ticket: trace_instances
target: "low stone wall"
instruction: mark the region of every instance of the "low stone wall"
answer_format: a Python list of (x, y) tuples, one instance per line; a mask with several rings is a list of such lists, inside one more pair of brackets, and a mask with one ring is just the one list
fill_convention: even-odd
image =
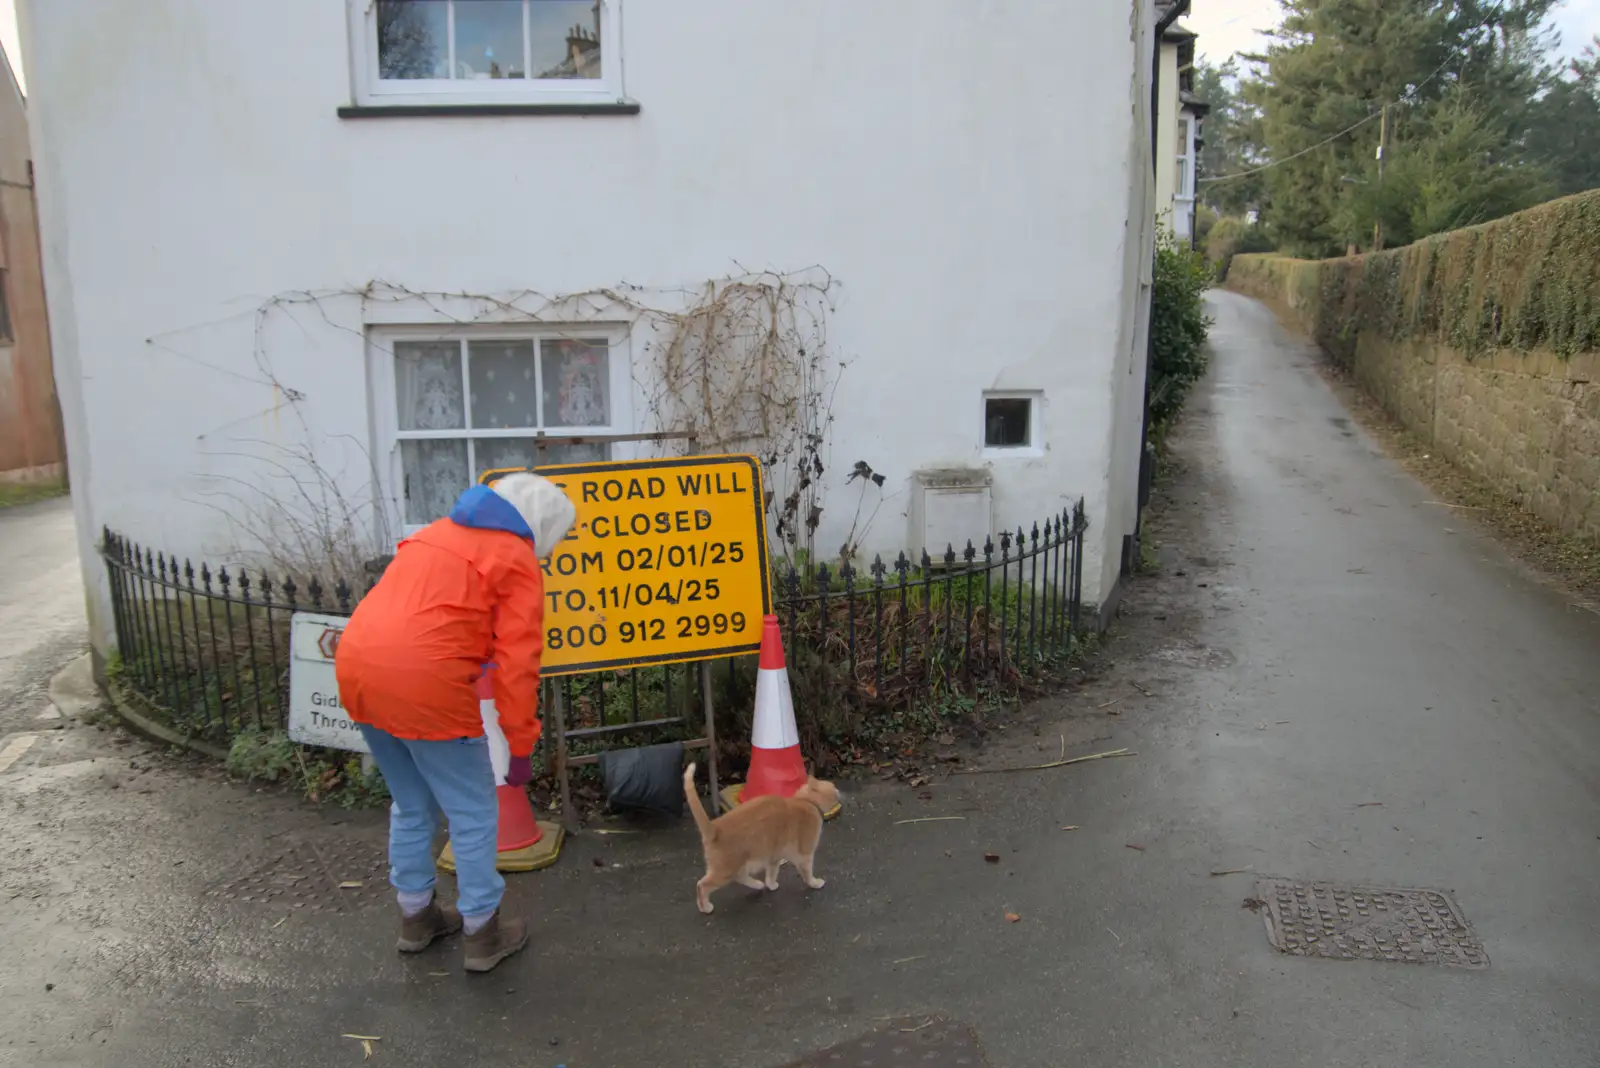
[(1434, 446), (1440, 454), (1561, 531), (1600, 542), (1600, 257), (1600, 192), (1543, 205), (1516, 216), (1377, 255), (1322, 261), (1301, 261), (1271, 256), (1236, 256), (1227, 282), (1230, 289), (1264, 300), (1290, 326), (1310, 336), (1401, 424)]

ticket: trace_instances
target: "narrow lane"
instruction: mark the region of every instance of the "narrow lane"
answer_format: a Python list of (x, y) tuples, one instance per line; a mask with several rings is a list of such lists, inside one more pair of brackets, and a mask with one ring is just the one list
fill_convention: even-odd
[[(1216, 366), (1186, 435), (1209, 484), (1205, 531), (1219, 558), (1200, 596), (1212, 613), (1200, 634), (1218, 666), (1194, 672), (1185, 709), (1169, 709), (1165, 769), (1140, 794), (1172, 814), (1176, 864), (1148, 904), (1188, 915), (1197, 926), (1175, 952), (1177, 980), (1189, 970), (1231, 989), (1243, 1026), (1204, 1032), (1186, 1064), (1442, 1065), (1591, 1064), (1600, 1051), (1600, 619), (1529, 576), (1457, 511), (1441, 507), (1354, 426), (1314, 369), (1309, 349), (1287, 336), (1264, 306), (1228, 292), (1211, 296)], [(1292, 959), (1267, 952), (1260, 926), (1207, 922), (1185, 905), (1185, 871), (1246, 865), (1277, 876), (1369, 885), (1451, 889), (1485, 945), (1492, 967), (1476, 972), (1408, 965)], [(1188, 1012), (1217, 1015), (1180, 988), (1166, 992)]]
[(36, 717), (48, 707), (44, 691), (53, 673), (86, 648), (87, 636), (82, 578), (77, 556), (71, 500), (63, 497), (0, 510), (0, 735), (37, 726)]

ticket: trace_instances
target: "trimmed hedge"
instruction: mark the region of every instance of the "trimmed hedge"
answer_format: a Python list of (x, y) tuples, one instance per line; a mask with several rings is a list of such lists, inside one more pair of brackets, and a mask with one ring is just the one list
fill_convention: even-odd
[(1600, 189), (1555, 201), (1475, 227), (1441, 234), (1399, 249), (1341, 259), (1306, 261), (1266, 255), (1235, 256), (1228, 280), (1230, 287), (1284, 306), (1331, 356), (1348, 364), (1362, 331), (1376, 330), (1387, 340), (1435, 339), (1472, 358), (1502, 348), (1520, 351), (1548, 349), (1563, 357), (1600, 348)]

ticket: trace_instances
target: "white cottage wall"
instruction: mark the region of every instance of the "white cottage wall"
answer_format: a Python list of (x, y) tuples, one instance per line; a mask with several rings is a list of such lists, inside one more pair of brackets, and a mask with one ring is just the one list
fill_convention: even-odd
[[(1126, 473), (1111, 477), (1113, 443), (1138, 433), (1129, 391), (1132, 214), (1146, 210), (1132, 124), (1141, 106), (1139, 19), (1148, 2), (1042, 5), (1021, 0), (862, 4), (851, 0), (622, 2), (626, 94), (642, 107), (639, 115), (338, 118), (352, 96), (346, 5), (322, 0), (246, 4), (161, 0), (22, 0), (22, 22), (56, 354), (91, 601), (106, 596), (92, 546), (102, 523), (183, 555), (223, 555), (240, 540), (231, 494), (272, 485), (273, 459), (308, 452), (357, 499), (368, 490), (373, 421), (363, 328), (398, 311), (352, 295), (372, 278), (420, 291), (484, 294), (583, 291), (609, 285), (692, 286), (745, 269), (825, 267), (842, 285), (829, 327), (831, 355), (847, 362), (833, 409), (830, 480), (820, 547), (844, 540), (859, 491), (842, 480), (857, 459), (888, 475), (884, 501), (862, 549), (891, 552), (905, 545), (913, 470), (991, 463), (997, 526), (1029, 523), (1083, 495), (1092, 521), (1084, 596), (1100, 598), (1127, 528)], [(1042, 391), (1043, 453), (984, 461), (981, 394), (988, 389)], [(96, 644), (106, 647), (108, 617), (96, 618)]]

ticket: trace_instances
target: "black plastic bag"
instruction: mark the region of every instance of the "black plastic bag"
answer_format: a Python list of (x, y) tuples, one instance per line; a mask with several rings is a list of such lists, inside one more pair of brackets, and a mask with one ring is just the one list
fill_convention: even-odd
[(682, 783), (684, 747), (680, 741), (645, 747), (603, 752), (599, 761), (609, 804), (614, 808), (651, 810), (682, 816), (685, 802)]

